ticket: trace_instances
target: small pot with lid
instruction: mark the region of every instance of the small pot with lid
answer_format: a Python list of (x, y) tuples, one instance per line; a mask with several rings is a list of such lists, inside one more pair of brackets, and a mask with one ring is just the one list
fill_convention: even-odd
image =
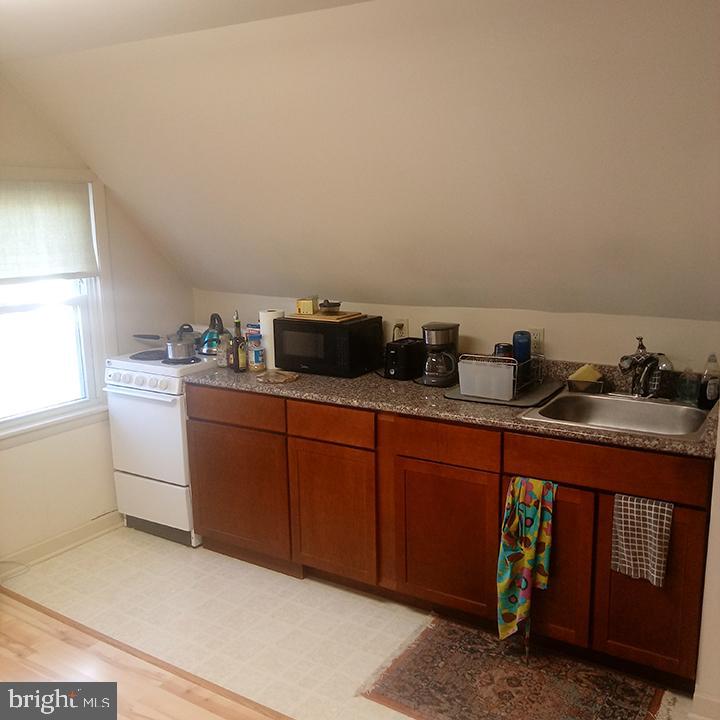
[(191, 325), (185, 323), (179, 327), (175, 334), (167, 336), (166, 346), (167, 356), (169, 360), (175, 360), (188, 359), (194, 357), (196, 349), (196, 341), (201, 335), (195, 332)]

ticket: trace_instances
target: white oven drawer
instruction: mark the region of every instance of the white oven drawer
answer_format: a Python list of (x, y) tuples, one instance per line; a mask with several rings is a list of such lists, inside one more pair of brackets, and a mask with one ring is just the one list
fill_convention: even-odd
[(161, 482), (116, 471), (114, 474), (118, 508), (121, 513), (182, 530), (192, 530), (192, 512), (190, 491), (189, 487), (184, 487)]

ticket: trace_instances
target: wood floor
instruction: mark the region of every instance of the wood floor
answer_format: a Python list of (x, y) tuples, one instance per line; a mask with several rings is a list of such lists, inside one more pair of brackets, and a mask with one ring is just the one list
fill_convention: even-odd
[(283, 720), (286, 716), (258, 705), (227, 690), (87, 629), (12, 593), (0, 587), (0, 681), (116, 681), (118, 685), (118, 718), (126, 720)]

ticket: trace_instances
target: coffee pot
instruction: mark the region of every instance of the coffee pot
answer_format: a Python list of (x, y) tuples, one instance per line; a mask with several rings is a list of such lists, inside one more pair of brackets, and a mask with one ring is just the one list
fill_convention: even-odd
[(423, 374), (419, 381), (423, 384), (440, 387), (447, 387), (458, 383), (457, 350), (459, 331), (459, 323), (451, 323), (433, 322), (422, 325), (423, 335), (427, 354)]

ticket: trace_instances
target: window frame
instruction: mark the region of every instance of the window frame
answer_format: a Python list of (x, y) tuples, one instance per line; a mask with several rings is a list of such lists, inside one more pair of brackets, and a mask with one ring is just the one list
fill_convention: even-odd
[(118, 352), (115, 320), (104, 186), (94, 174), (87, 170), (78, 169), (34, 168), (0, 166), (0, 179), (48, 181), (87, 182), (90, 189), (90, 211), (99, 270), (98, 276), (88, 279), (85, 296), (87, 327), (82, 324), (83, 344), (87, 398), (20, 416), (0, 422), (0, 449), (63, 431), (83, 424), (95, 422), (107, 418), (107, 404), (103, 393), (105, 358)]

